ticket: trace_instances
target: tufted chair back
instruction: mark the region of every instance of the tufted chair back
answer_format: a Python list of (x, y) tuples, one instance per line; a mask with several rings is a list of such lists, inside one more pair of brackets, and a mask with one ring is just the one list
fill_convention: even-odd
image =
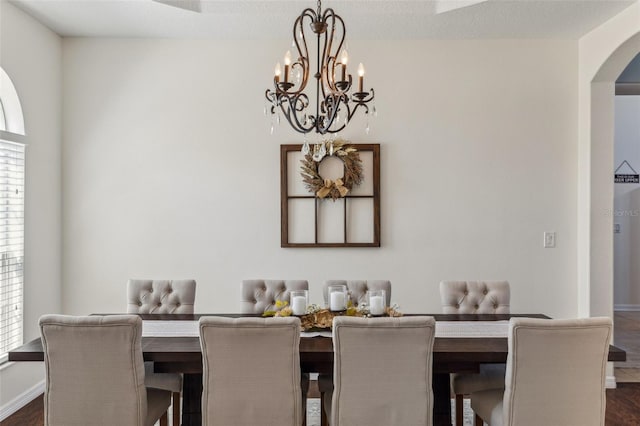
[(440, 284), (440, 293), (443, 313), (448, 314), (506, 314), (510, 313), (510, 287), (508, 281), (442, 281)]
[(433, 317), (365, 318), (338, 316), (333, 319), (334, 373), (334, 388), (332, 400), (331, 426), (365, 425), (370, 426), (433, 426), (432, 362), (435, 331), (435, 321)]
[(145, 388), (145, 372), (141, 344), (142, 321), (138, 316), (124, 315), (82, 317), (59, 315), (45, 315), (40, 318), (39, 323), (42, 340), (46, 373), (46, 387), (44, 397), (44, 424), (48, 426), (74, 426), (91, 424), (152, 426), (159, 417), (165, 413), (170, 403), (170, 393)]
[(243, 280), (242, 285), (241, 304), (240, 313), (262, 313), (269, 310), (276, 310), (275, 302), (279, 300), (290, 302), (290, 292), (293, 290), (308, 290), (308, 281), (304, 280), (271, 280), (256, 279), (252, 280)]
[(300, 426), (305, 412), (302, 407), (300, 360), (300, 322), (298, 318), (238, 318), (202, 317), (199, 324), (203, 363), (202, 426), (250, 426), (261, 425)]
[(327, 280), (323, 287), (323, 294), (325, 305), (328, 305), (328, 287), (334, 285), (346, 285), (352, 302), (356, 306), (366, 302), (366, 294), (368, 290), (384, 290), (386, 299), (385, 302), (386, 306), (390, 306), (391, 294), (391, 283), (387, 280), (373, 280), (369, 281), (363, 280)]
[(127, 308), (127, 313), (150, 314), (194, 314), (194, 308), (196, 285), (195, 280), (153, 280), (131, 279), (127, 282), (127, 295), (128, 299)]

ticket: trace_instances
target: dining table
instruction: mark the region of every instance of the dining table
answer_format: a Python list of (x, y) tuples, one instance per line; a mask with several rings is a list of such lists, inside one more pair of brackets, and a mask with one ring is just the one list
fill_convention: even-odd
[[(405, 314), (405, 316), (430, 316), (436, 319), (436, 335), (433, 347), (433, 369), (432, 386), (434, 397), (433, 413), (434, 425), (451, 426), (450, 373), (478, 373), (481, 364), (506, 362), (508, 351), (507, 335), (509, 319), (513, 317), (550, 318), (543, 314)], [(144, 360), (154, 362), (154, 372), (183, 374), (183, 399), (182, 426), (201, 426), (202, 367), (202, 355), (197, 329), (197, 321), (204, 316), (244, 317), (261, 315), (233, 314), (138, 314), (143, 320), (142, 350)], [(333, 374), (333, 344), (329, 332), (321, 332), (302, 333), (300, 341), (300, 366), (303, 373)], [(37, 338), (9, 352), (9, 361), (44, 361), (44, 354), (41, 339)], [(626, 361), (626, 352), (610, 344), (608, 361)]]

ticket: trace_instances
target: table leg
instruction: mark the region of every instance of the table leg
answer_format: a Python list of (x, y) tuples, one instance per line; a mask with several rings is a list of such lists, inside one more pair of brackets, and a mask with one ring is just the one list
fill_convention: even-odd
[(201, 426), (202, 422), (201, 404), (202, 392), (202, 379), (203, 377), (201, 373), (185, 373), (183, 376), (183, 398), (182, 421), (182, 426)]
[(450, 379), (448, 373), (434, 373), (432, 377), (432, 388), (434, 393), (433, 422), (434, 426), (452, 426), (450, 391)]

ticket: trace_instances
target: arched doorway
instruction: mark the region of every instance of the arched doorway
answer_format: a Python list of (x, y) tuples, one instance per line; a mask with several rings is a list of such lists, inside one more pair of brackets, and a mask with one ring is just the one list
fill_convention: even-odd
[[(578, 156), (578, 208), (577, 215), (578, 237), (577, 258), (578, 274), (577, 291), (580, 316), (613, 316), (613, 217), (611, 213), (613, 208), (614, 142), (614, 109), (615, 81), (625, 68), (640, 51), (640, 3), (636, 3), (600, 27), (583, 37), (579, 43), (579, 133)], [(608, 374), (613, 381), (612, 366)]]

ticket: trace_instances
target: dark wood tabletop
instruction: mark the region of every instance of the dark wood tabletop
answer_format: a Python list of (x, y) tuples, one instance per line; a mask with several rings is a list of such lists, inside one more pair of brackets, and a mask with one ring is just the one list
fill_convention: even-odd
[[(434, 425), (451, 425), (449, 373), (458, 372), (478, 372), (480, 363), (505, 363), (508, 355), (508, 345), (507, 338), (449, 338), (435, 337), (433, 359)], [(183, 389), (183, 415), (182, 424), (186, 426), (201, 425), (202, 359), (199, 337), (142, 337), (142, 348), (144, 361), (154, 361), (154, 372), (178, 372), (184, 374)], [(333, 367), (333, 346), (331, 338), (321, 337), (302, 337), (300, 343), (300, 353), (301, 371), (306, 372), (331, 374)], [(437, 314), (405, 314), (405, 316), (424, 315), (435, 317), (436, 321), (500, 321), (515, 317), (549, 318), (541, 314), (481, 315)], [(9, 352), (9, 361), (43, 361), (44, 355), (41, 342), (38, 338)], [(203, 316), (214, 316), (213, 314), (140, 314), (143, 320), (173, 320), (194, 321)], [(609, 351), (608, 361), (626, 361), (626, 351), (611, 345)], [(215, 316), (244, 317), (252, 315), (230, 314), (216, 314)]]
[[(446, 338), (436, 337), (434, 344), (434, 371), (448, 371), (437, 366), (454, 363), (505, 363), (508, 351), (506, 338)], [(145, 361), (167, 362), (202, 363), (200, 344), (198, 337), (142, 337), (142, 348)], [(301, 362), (308, 358), (332, 360), (333, 347), (331, 339), (320, 337), (308, 338), (303, 336), (300, 343)], [(512, 317), (549, 318), (542, 314), (518, 314), (502, 315), (486, 314), (482, 315), (436, 314), (408, 314), (404, 316), (425, 315), (432, 316), (438, 321), (490, 321), (507, 320)], [(44, 357), (42, 345), (38, 338), (9, 352), (9, 361), (43, 361)], [(140, 314), (142, 320), (173, 320), (194, 321), (203, 316), (211, 316), (215, 314)], [(626, 361), (626, 352), (611, 344), (608, 361)], [(248, 316), (240, 314), (216, 314), (215, 316), (238, 317)]]

